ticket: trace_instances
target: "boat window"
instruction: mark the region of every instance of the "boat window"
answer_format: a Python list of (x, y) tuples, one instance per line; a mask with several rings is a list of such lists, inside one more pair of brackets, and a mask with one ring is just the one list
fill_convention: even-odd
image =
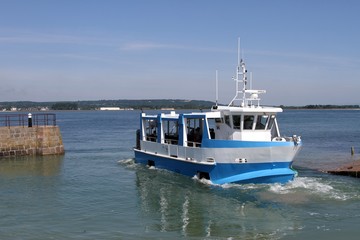
[(245, 115), (244, 118), (244, 128), (242, 128), (247, 130), (252, 129), (253, 124), (254, 120), (254, 116), (250, 115)]
[(231, 127), (230, 120), (230, 119), (229, 115), (224, 115), (225, 121), (226, 124), (230, 127)]
[(207, 121), (208, 119), (209, 133), (211, 135), (209, 135), (211, 139), (215, 139), (215, 129), (219, 129), (220, 127), (221, 122), (222, 124), (222, 119), (220, 118), (208, 118)]
[(257, 116), (256, 129), (260, 130), (264, 130), (266, 126), (266, 123), (269, 117), (268, 115), (259, 115)]
[(203, 133), (203, 123), (204, 119), (202, 118), (192, 118), (186, 120), (187, 141), (187, 144), (188, 146), (199, 147), (201, 146), (202, 137)]
[(175, 120), (163, 120), (163, 125), (162, 123), (164, 134), (165, 143), (178, 145), (178, 123), (177, 119)]
[(233, 128), (236, 129), (240, 129), (241, 117), (241, 115), (233, 115)]
[(271, 115), (268, 123), (267, 128), (268, 130), (272, 129), (272, 127), (274, 123), (275, 119), (275, 115)]
[(157, 137), (156, 128), (157, 124), (157, 120), (155, 119), (146, 119), (144, 123), (146, 138), (147, 141), (151, 141), (156, 142)]

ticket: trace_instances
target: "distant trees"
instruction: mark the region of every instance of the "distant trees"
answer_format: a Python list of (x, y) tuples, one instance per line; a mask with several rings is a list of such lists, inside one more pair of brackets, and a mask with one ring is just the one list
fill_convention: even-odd
[(78, 104), (74, 102), (60, 102), (53, 104), (51, 107), (52, 110), (78, 110)]
[(168, 99), (154, 99), (132, 100), (128, 100), (124, 99), (122, 100), (109, 100), (87, 101), (78, 101), (79, 107), (81, 109), (94, 109), (102, 107), (119, 107), (123, 108), (144, 109), (159, 109), (164, 108), (185, 109), (197, 109), (201, 108), (206, 109), (210, 108), (215, 103), (210, 101), (194, 100)]
[(105, 100), (83, 101), (72, 101), (50, 102), (0, 102), (0, 110), (6, 110), (10, 111), (11, 108), (21, 109), (22, 111), (27, 110), (31, 110), (44, 108), (54, 110), (94, 110), (98, 109), (102, 107), (114, 107), (140, 109), (159, 109), (163, 108), (186, 109), (208, 109), (216, 103), (210, 101), (194, 100), (168, 99), (155, 99), (133, 100), (119, 99), (121, 100)]
[(325, 109), (329, 110), (334, 109), (359, 109), (360, 107), (359, 105), (323, 105), (315, 104), (317, 105), (313, 105), (297, 106), (288, 106), (280, 105), (281, 108), (286, 109), (301, 109), (318, 110)]
[[(104, 107), (114, 107), (140, 109), (159, 109), (163, 108), (186, 109), (208, 109), (216, 103), (210, 101), (194, 100), (168, 99), (154, 99), (132, 100), (121, 99), (119, 100), (105, 100), (83, 101), (74, 101), (52, 102), (32, 102), (28, 101), (10, 102), (0, 102), (0, 111), (5, 110), (9, 111), (13, 108), (17, 108), (17, 110), (23, 111), (27, 110), (29, 111), (45, 109), (58, 110), (95, 110)], [(355, 109), (359, 109), (360, 105), (317, 105), (298, 106), (290, 106), (280, 105), (281, 108), (286, 109)]]
[(359, 105), (307, 105), (303, 108), (310, 109), (348, 109), (359, 108)]

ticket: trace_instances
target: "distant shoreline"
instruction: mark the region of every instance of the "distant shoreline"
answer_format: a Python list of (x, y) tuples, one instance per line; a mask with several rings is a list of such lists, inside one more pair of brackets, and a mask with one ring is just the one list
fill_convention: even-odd
[[(69, 101), (47, 102), (17, 101), (19, 102), (0, 102), (0, 112), (36, 111), (45, 111), (68, 110), (76, 111), (79, 110), (98, 110), (107, 111), (103, 109), (110, 111), (143, 110), (166, 110), (171, 109), (175, 110), (188, 109), (209, 109), (216, 103), (211, 101), (197, 100), (167, 99), (155, 99), (129, 100), (123, 99), (121, 100), (106, 100), (84, 101)], [(285, 110), (360, 110), (360, 105), (323, 105), (315, 104), (317, 105), (293, 106), (287, 106), (283, 105), (277, 106)]]

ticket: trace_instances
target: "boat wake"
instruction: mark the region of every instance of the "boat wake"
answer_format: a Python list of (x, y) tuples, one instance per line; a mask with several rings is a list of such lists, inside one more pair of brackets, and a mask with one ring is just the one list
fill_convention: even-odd
[(275, 184), (269, 185), (268, 192), (267, 194), (263, 194), (262, 196), (269, 197), (274, 196), (280, 201), (290, 202), (295, 203), (305, 203), (310, 201), (323, 200), (333, 200), (344, 201), (355, 198), (359, 198), (350, 192), (340, 187), (344, 183), (333, 182), (325, 180), (321, 178), (309, 177), (297, 177), (293, 181), (283, 185), (277, 183)]
[(292, 181), (285, 184), (276, 183), (272, 184), (234, 184), (234, 183), (218, 185), (213, 183), (209, 180), (203, 179), (199, 179), (195, 176), (192, 178), (195, 179), (201, 183), (211, 186), (216, 186), (225, 189), (235, 189), (253, 194), (257, 196), (262, 200), (295, 204), (301, 204), (316, 200), (332, 200), (345, 201), (351, 199), (360, 199), (360, 196), (350, 189), (344, 189), (345, 183), (337, 181), (331, 181), (318, 177), (297, 177)]
[(302, 190), (306, 190), (313, 193), (323, 194), (327, 194), (333, 191), (335, 189), (334, 188), (326, 183), (321, 182), (321, 178), (305, 177), (299, 177), (294, 179), (294, 181), (288, 183), (283, 185), (278, 183), (270, 185), (269, 191), (280, 194), (287, 194), (295, 191)]
[[(326, 179), (319, 177), (297, 177), (292, 181), (285, 184), (276, 183), (270, 184), (237, 184), (231, 183), (221, 184), (215, 184), (210, 180), (203, 178), (199, 179), (197, 175), (196, 175), (191, 178), (199, 183), (203, 184), (207, 186), (218, 187), (224, 189), (237, 189), (246, 192), (251, 192), (264, 200), (279, 202), (299, 203), (300, 204), (315, 200), (332, 200), (345, 201), (351, 199), (360, 199), (360, 196), (355, 193), (357, 192), (350, 189), (347, 189), (348, 184), (338, 180), (337, 181)], [(134, 158), (120, 159), (118, 163), (132, 169), (139, 165), (135, 163)], [(166, 170), (157, 168), (153, 166), (147, 166), (147, 169), (167, 173), (171, 173)]]
[(215, 184), (210, 180), (203, 178), (199, 179), (197, 175), (196, 175), (192, 177), (192, 179), (201, 183), (205, 185), (212, 186), (219, 186), (221, 185)]
[(117, 161), (118, 164), (125, 165), (135, 165), (135, 163), (134, 158), (129, 158), (125, 159), (122, 159)]
[(293, 181), (288, 183), (284, 185), (278, 184), (277, 183), (269, 186), (269, 192), (272, 192), (281, 195), (294, 194), (299, 193), (306, 197), (311, 198), (332, 199), (345, 201), (356, 196), (349, 195), (349, 191), (345, 191), (337, 187), (337, 182), (330, 182), (325, 180), (321, 178), (309, 177), (297, 177)]

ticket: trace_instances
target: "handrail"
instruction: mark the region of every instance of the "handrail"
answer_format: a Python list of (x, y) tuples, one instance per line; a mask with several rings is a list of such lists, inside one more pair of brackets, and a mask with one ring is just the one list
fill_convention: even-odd
[(24, 127), (26, 126), (30, 127), (35, 126), (56, 126), (56, 114), (52, 113), (36, 113), (34, 114), (8, 114), (6, 115), (0, 114), (0, 127), (22, 126)]

